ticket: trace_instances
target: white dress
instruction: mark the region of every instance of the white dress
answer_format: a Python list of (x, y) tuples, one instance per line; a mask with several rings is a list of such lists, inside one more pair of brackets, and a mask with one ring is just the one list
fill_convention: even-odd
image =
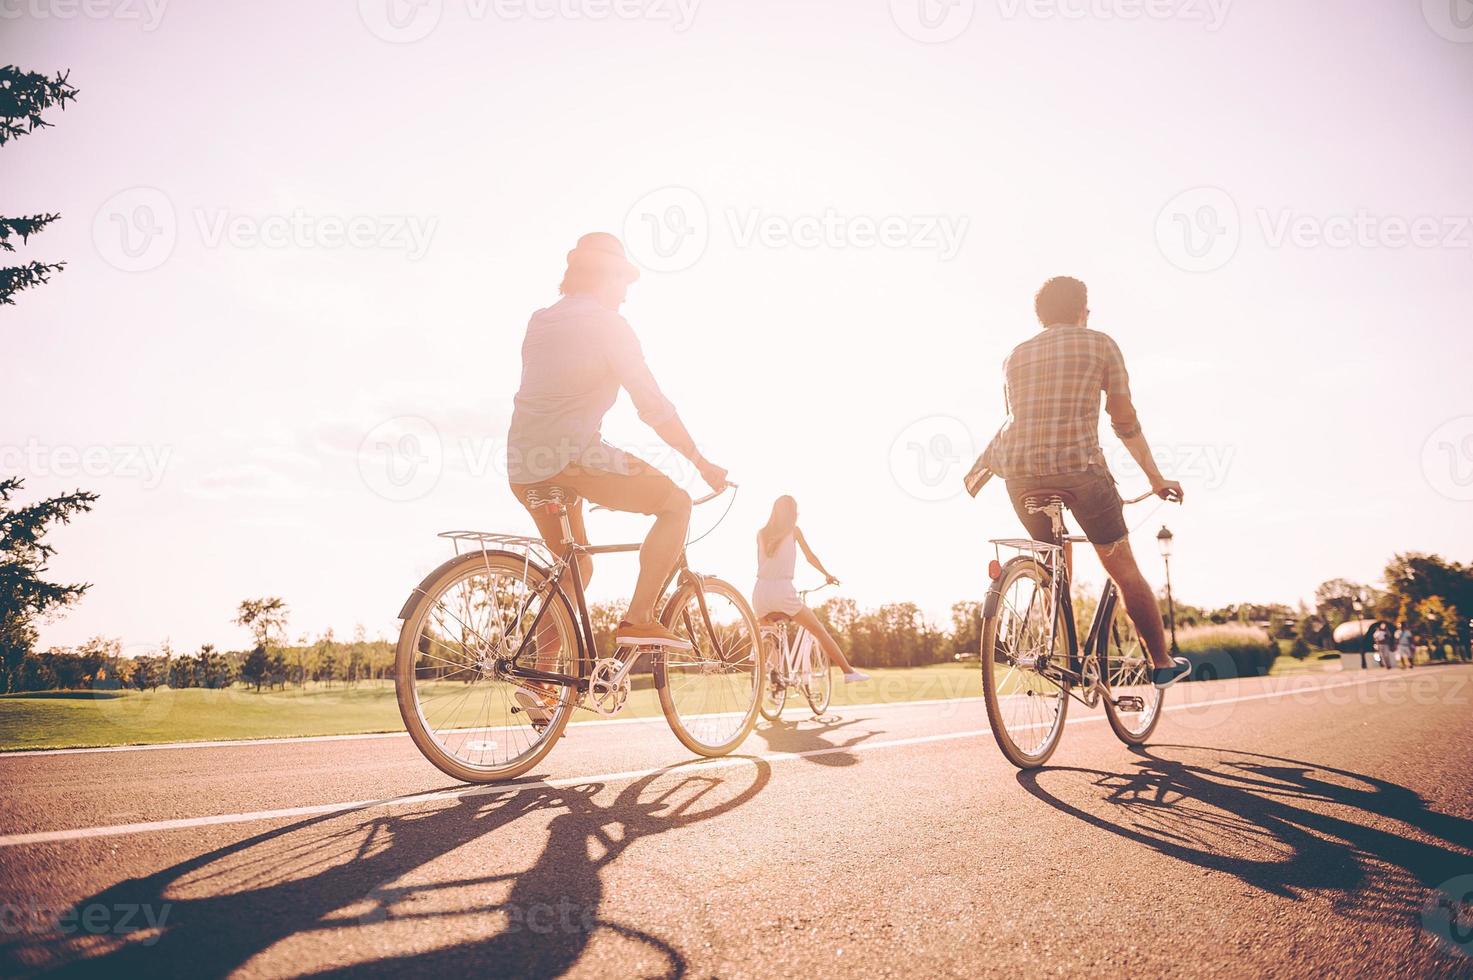
[(790, 533), (781, 540), (771, 555), (759, 549), (759, 564), (756, 581), (752, 595), (752, 607), (759, 620), (771, 613), (780, 613), (790, 616), (796, 615), (804, 606), (794, 586), (797, 551), (796, 534)]

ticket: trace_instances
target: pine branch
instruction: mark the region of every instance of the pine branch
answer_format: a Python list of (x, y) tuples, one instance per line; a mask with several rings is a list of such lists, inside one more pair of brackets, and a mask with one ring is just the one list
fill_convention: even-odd
[(15, 305), (12, 296), (30, 287), (48, 282), (52, 273), (60, 271), (65, 267), (66, 262), (48, 263), (35, 261), (22, 266), (0, 268), (0, 305)]
[(42, 117), (42, 112), (54, 106), (64, 110), (66, 103), (78, 96), (78, 90), (69, 83), (69, 72), (58, 72), (55, 77), (24, 71), (13, 65), (7, 65), (0, 69), (0, 146), (13, 139), (50, 125)]
[(31, 234), (36, 234), (52, 222), (59, 219), (60, 215), (55, 213), (48, 213), (16, 218), (0, 218), (0, 250), (14, 252), (14, 245), (8, 240), (14, 235), (20, 236), (22, 243), (26, 243)]

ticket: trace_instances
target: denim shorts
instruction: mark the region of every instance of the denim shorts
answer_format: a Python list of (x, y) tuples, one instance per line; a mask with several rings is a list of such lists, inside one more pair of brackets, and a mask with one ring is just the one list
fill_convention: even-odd
[(1045, 477), (1018, 477), (1006, 481), (1009, 494), (1015, 510), (1033, 540), (1046, 541), (1052, 540), (1051, 523), (1047, 514), (1028, 514), (1023, 497), (1040, 489), (1068, 490), (1074, 499), (1069, 510), (1078, 522), (1084, 534), (1093, 545), (1115, 544), (1129, 535), (1123, 512), (1123, 504), (1112, 476), (1104, 465), (1096, 465), (1083, 472)]

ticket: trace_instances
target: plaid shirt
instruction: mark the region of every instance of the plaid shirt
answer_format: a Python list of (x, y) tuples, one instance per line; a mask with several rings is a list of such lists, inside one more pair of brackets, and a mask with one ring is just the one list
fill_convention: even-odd
[(1003, 478), (1042, 477), (1081, 472), (1104, 460), (1098, 437), (1101, 391), (1116, 434), (1124, 440), (1141, 432), (1131, 400), (1127, 373), (1119, 346), (1104, 333), (1071, 325), (1052, 325), (1015, 348), (1004, 363), (1005, 399), (1011, 415), (984, 452), (983, 463)]

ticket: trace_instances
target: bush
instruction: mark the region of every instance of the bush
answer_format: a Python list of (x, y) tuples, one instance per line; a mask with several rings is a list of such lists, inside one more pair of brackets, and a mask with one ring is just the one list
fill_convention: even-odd
[(1290, 655), (1297, 660), (1301, 661), (1305, 659), (1311, 654), (1312, 650), (1302, 637), (1296, 637), (1289, 651)]
[(1224, 678), (1230, 676), (1260, 676), (1266, 674), (1279, 652), (1278, 646), (1263, 629), (1245, 624), (1224, 624), (1185, 628), (1178, 631), (1178, 645), (1182, 653), (1193, 663), (1193, 679)]

